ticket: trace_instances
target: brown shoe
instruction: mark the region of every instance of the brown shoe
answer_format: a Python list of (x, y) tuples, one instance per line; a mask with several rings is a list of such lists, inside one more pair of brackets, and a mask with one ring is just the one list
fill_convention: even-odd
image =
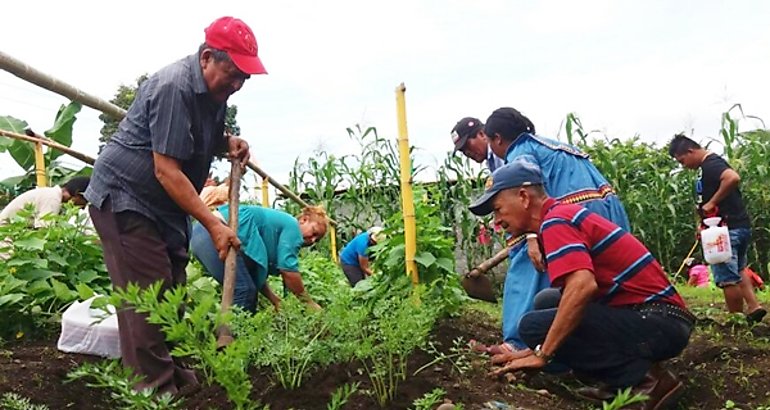
[(649, 397), (640, 407), (630, 407), (646, 410), (660, 410), (669, 408), (675, 404), (679, 397), (683, 392), (683, 383), (677, 379), (675, 375), (662, 367), (660, 363), (656, 363), (648, 372), (641, 383), (636, 386), (632, 389), (632, 396), (638, 394), (643, 394)]
[(612, 401), (617, 393), (617, 389), (614, 389), (604, 383), (600, 383), (595, 387), (591, 387), (587, 386), (579, 388), (574, 391), (576, 395), (585, 400), (598, 404), (600, 404), (605, 401)]

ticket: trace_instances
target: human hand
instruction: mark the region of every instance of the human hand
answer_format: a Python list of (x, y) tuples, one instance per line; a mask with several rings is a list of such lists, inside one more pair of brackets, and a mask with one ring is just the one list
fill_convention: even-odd
[(277, 298), (273, 299), (275, 300), (271, 300), (271, 302), (273, 305), (274, 309), (276, 313), (280, 311), (281, 300)]
[(544, 367), (547, 364), (545, 359), (535, 356), (531, 352), (527, 356), (510, 361), (502, 367), (487, 374), (491, 377), (498, 377), (510, 372), (523, 369), (536, 369)]
[(701, 209), (702, 213), (705, 218), (716, 216), (717, 210), (717, 208), (715, 204), (709, 201), (702, 205)]
[(497, 365), (504, 364), (513, 360), (519, 359), (528, 356), (532, 354), (531, 349), (523, 349), (502, 353), (500, 353), (492, 356), (490, 360), (492, 364)]
[(208, 229), (211, 237), (220, 259), (225, 260), (230, 247), (232, 246), (237, 252), (240, 248), (241, 243), (235, 232), (226, 225), (217, 222), (214, 226)]
[(466, 277), (475, 278), (481, 276), (482, 274), (480, 270), (476, 268), (475, 268), (466, 274)]
[(540, 250), (539, 245), (535, 246), (532, 246), (532, 243), (529, 243), (527, 252), (530, 259), (535, 268), (540, 272), (544, 272), (546, 267), (544, 261), (543, 256)]
[(238, 137), (230, 136), (228, 139), (228, 157), (231, 159), (237, 159), (242, 167), (246, 166), (249, 160), (250, 156), (249, 147), (248, 143), (244, 140)]

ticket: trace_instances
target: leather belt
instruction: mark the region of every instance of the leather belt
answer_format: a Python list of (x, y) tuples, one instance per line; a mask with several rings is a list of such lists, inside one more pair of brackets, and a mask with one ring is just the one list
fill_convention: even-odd
[(636, 305), (631, 309), (641, 313), (650, 313), (659, 314), (679, 319), (686, 322), (688, 325), (693, 326), (697, 319), (693, 314), (686, 309), (680, 307), (669, 303), (648, 303)]

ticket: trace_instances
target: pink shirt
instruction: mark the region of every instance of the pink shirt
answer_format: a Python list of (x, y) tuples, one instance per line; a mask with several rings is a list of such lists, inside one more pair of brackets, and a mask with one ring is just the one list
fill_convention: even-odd
[(709, 285), (710, 276), (707, 266), (701, 264), (693, 266), (689, 270), (689, 277), (696, 277), (696, 287), (704, 287)]

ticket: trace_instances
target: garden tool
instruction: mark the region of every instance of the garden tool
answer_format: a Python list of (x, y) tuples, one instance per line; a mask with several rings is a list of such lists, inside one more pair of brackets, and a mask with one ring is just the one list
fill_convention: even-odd
[(684, 258), (682, 263), (677, 271), (673, 276), (672, 278), (672, 282), (675, 282), (676, 278), (679, 276), (683, 269), (688, 259), (690, 259), (700, 241), (701, 240), (697, 239), (696, 240), (691, 249), (685, 258)]
[(499, 264), (508, 257), (510, 247), (505, 247), (491, 258), (483, 262), (474, 268), (463, 277), (461, 283), (466, 292), (471, 298), (496, 303), (496, 296), (490, 279), (484, 274)]
[[(231, 165), (229, 195), (229, 218), (228, 225), (234, 232), (238, 233), (238, 213), (240, 181), (242, 173), (242, 168), (236, 159), (231, 159)], [(237, 252), (235, 248), (231, 246), (228, 251), (225, 262), (221, 307), (221, 312), (224, 313), (228, 311), (232, 305), (236, 273), (236, 264)], [(233, 337), (227, 325), (221, 325), (217, 330), (217, 347), (221, 349), (233, 342)]]

